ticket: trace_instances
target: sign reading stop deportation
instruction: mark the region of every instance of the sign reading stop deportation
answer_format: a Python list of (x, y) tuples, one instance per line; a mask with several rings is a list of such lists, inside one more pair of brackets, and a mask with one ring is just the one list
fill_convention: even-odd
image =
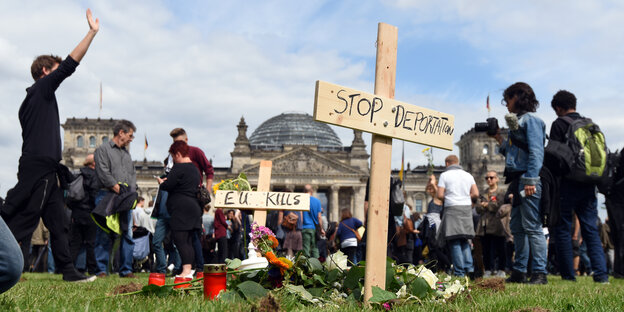
[(449, 150), (453, 150), (454, 119), (452, 115), (386, 98), (349, 88), (317, 80), (316, 85), (314, 115), (314, 119), (318, 121), (386, 136)]
[(310, 198), (309, 194), (303, 193), (271, 192), (264, 192), (242, 191), (244, 192), (218, 190), (215, 195), (215, 201), (214, 206), (218, 208), (231, 209), (245, 209), (268, 210), (309, 210), (310, 204)]

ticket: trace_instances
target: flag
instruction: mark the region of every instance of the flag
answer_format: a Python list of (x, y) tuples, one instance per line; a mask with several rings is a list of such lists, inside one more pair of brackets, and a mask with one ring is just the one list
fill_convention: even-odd
[(144, 149), (145, 151), (148, 147), (148, 142), (145, 134), (145, 140)]
[(490, 107), (489, 98), (489, 94), (488, 94), (486, 102), (486, 106), (489, 113), (490, 111)]
[(399, 174), (399, 178), (403, 183), (404, 175), (404, 142), (403, 140), (402, 149), (402, 155), (401, 166)]

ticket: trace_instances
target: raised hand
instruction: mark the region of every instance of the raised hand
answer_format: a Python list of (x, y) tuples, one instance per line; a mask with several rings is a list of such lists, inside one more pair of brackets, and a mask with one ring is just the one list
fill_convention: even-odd
[(97, 19), (93, 20), (92, 13), (90, 9), (87, 9), (86, 14), (87, 19), (89, 26), (91, 30), (97, 33), (99, 30), (99, 19), (95, 18)]

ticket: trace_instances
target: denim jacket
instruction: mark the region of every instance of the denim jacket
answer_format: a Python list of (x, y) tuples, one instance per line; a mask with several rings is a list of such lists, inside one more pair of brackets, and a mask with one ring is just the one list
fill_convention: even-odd
[[(505, 155), (505, 166), (508, 171), (512, 173), (517, 172), (524, 172), (519, 181), (526, 185), (535, 185), (540, 181), (539, 174), (543, 163), (544, 155), (545, 129), (545, 124), (535, 113), (529, 112), (519, 117), (519, 128), (513, 131), (509, 130), (508, 139), (504, 140), (499, 150), (501, 154)], [(512, 143), (511, 136), (516, 141), (527, 143), (529, 152)]]

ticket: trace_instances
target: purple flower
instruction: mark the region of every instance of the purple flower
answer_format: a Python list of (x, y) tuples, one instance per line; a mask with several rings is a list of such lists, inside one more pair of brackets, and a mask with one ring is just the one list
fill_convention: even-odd
[(392, 305), (388, 302), (386, 302), (381, 305), (388, 311), (390, 311), (392, 309)]

